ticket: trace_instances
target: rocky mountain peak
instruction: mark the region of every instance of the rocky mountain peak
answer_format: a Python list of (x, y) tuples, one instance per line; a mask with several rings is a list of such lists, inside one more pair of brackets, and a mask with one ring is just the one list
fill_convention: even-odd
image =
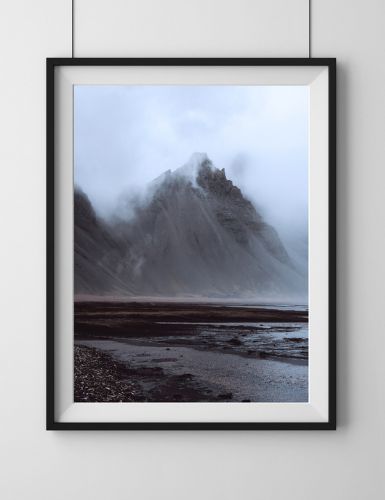
[(220, 197), (230, 196), (234, 198), (244, 199), (242, 193), (226, 176), (225, 169), (218, 169), (213, 163), (206, 153), (195, 152), (185, 164), (173, 171), (168, 170), (151, 182), (151, 187), (164, 189), (185, 188), (187, 187), (200, 188), (208, 194), (214, 195)]
[(187, 163), (174, 171), (169, 170), (150, 183), (147, 197), (135, 209), (130, 217), (124, 218), (120, 217), (118, 222), (104, 222), (97, 218), (87, 196), (75, 194), (75, 261), (76, 273), (75, 288), (78, 293), (86, 290), (106, 294), (116, 292), (126, 295), (225, 297), (269, 297), (294, 291), (302, 293), (306, 286), (306, 280), (297, 273), (276, 231), (266, 223), (254, 206), (226, 176), (225, 170), (216, 168), (206, 153), (194, 153)]
[(195, 152), (191, 156), (187, 162), (180, 167), (173, 171), (171, 177), (174, 179), (178, 178), (183, 179), (192, 183), (195, 184), (198, 173), (203, 166), (208, 166), (214, 167), (211, 161), (208, 157), (206, 153)]

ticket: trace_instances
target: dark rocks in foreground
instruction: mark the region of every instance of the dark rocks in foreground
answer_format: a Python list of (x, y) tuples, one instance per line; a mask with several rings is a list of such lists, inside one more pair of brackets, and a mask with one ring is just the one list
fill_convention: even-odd
[(129, 380), (121, 381), (126, 372), (125, 366), (115, 361), (108, 355), (96, 349), (83, 346), (74, 346), (74, 402), (126, 402), (139, 401), (143, 399), (139, 386)]
[(98, 349), (81, 345), (74, 345), (74, 402), (81, 402), (207, 402), (211, 401), (224, 402), (233, 400), (231, 392), (215, 396), (210, 389), (199, 384), (191, 374), (187, 373), (177, 375), (168, 372), (157, 366), (141, 366), (133, 368), (117, 361), (111, 356)]

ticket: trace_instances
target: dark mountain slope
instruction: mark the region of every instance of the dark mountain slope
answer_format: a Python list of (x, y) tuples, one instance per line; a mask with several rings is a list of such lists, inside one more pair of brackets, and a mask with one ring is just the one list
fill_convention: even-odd
[[(206, 155), (194, 155), (188, 164), (173, 172), (167, 172), (151, 184), (147, 203), (140, 205), (129, 219), (122, 218), (115, 224), (108, 227), (97, 218), (94, 212), (87, 219), (84, 212), (75, 234), (75, 255), (82, 256), (81, 267), (77, 266), (75, 270), (80, 276), (75, 283), (76, 291), (88, 289), (94, 293), (117, 293), (131, 295), (225, 297), (258, 299), (280, 297), (290, 294), (306, 295), (306, 280), (295, 269), (275, 230), (265, 222), (249, 200), (244, 198), (240, 190), (226, 177), (225, 172), (214, 167)], [(80, 204), (78, 208), (83, 212), (85, 207)]]
[(75, 293), (95, 294), (109, 292), (123, 293), (129, 288), (128, 284), (121, 281), (119, 277), (120, 271), (120, 262), (124, 262), (126, 245), (112, 234), (112, 230), (97, 216), (87, 196), (77, 187), (74, 194), (74, 283)]

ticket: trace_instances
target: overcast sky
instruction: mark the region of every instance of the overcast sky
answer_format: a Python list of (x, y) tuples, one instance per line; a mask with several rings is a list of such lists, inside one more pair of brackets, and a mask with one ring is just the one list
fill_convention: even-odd
[(268, 221), (279, 228), (305, 228), (307, 223), (308, 104), (308, 88), (300, 86), (83, 86), (75, 86), (75, 183), (85, 191), (101, 215), (107, 215), (113, 208), (119, 195), (127, 189), (141, 189), (150, 181), (168, 169), (174, 170), (184, 164), (194, 152), (205, 152), (219, 169), (225, 167), (227, 176), (258, 206)]

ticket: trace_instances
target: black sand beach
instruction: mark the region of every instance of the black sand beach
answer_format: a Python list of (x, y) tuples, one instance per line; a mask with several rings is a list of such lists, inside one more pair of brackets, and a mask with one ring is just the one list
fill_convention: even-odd
[[(226, 401), (281, 402), (308, 401), (307, 378), (308, 362), (307, 308), (300, 306), (236, 304), (225, 303), (171, 302), (76, 301), (75, 306), (75, 401)], [(108, 386), (103, 381), (103, 372), (107, 374)]]

